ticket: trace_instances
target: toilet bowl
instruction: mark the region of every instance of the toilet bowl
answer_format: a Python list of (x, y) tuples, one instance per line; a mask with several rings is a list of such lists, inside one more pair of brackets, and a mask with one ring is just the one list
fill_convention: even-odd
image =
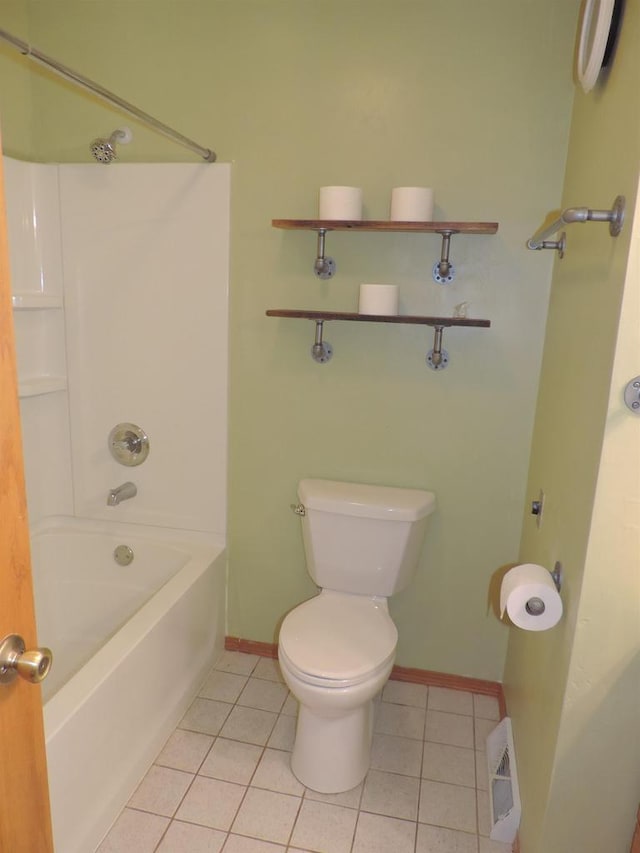
[(373, 699), (381, 691), (391, 672), (395, 658), (397, 631), (389, 615), (386, 600), (323, 590), (318, 596), (300, 605), (285, 618), (280, 631), (279, 662), (285, 681), (300, 704), (295, 743), (291, 761), (292, 771), (308, 788), (325, 793), (335, 793), (351, 789), (360, 783), (368, 771), (373, 724)]
[(388, 611), (387, 598), (407, 585), (415, 572), (426, 528), (426, 518), (435, 508), (435, 496), (429, 491), (305, 479), (299, 483), (297, 513), (301, 516), (304, 547), (308, 571), (320, 589), (319, 594), (297, 606), (284, 617), (279, 634), (279, 659), (283, 677), (299, 704), (296, 734), (291, 761), (292, 771), (305, 786), (322, 793), (337, 793), (357, 786), (368, 772), (373, 726), (374, 697), (383, 689), (394, 664), (398, 635)]

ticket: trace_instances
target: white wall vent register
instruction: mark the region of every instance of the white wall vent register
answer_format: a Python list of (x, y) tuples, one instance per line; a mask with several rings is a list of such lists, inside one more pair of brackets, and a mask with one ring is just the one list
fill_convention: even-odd
[(487, 737), (486, 747), (489, 781), (490, 810), (491, 826), (490, 839), (510, 843), (515, 840), (521, 817), (521, 804), (517, 777), (515, 755), (511, 720), (506, 716)]

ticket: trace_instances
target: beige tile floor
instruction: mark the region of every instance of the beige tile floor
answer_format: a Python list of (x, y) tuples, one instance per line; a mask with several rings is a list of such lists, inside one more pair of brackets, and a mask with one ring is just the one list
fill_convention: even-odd
[(495, 726), (499, 716), (497, 699), (472, 693), (392, 681), (388, 682), (378, 703), (370, 771), (360, 787), (339, 795), (322, 795), (305, 788), (292, 774), (288, 764), (295, 734), (296, 703), (283, 681), (276, 661), (237, 652), (224, 652), (202, 689), (99, 848), (98, 853), (300, 853), (510, 853), (510, 845), (489, 841), (489, 815), (484, 749), (486, 734)]

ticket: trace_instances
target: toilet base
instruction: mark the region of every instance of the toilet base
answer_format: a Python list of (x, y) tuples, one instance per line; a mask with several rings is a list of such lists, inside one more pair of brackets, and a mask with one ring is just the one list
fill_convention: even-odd
[(291, 761), (291, 769), (300, 782), (310, 789), (322, 793), (340, 793), (356, 787), (364, 778), (369, 768), (373, 725), (373, 701), (369, 700), (351, 711), (333, 716), (319, 714), (300, 703), (295, 743)]

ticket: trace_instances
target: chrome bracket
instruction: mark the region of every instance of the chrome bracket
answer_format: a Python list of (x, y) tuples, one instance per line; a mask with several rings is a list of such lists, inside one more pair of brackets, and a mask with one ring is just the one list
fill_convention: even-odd
[(621, 232), (624, 220), (625, 206), (625, 196), (619, 195), (614, 200), (611, 209), (605, 210), (585, 208), (568, 208), (561, 212), (560, 216), (547, 227), (543, 225), (527, 242), (527, 248), (532, 250), (553, 249), (558, 250), (560, 259), (564, 256), (566, 244), (566, 236), (563, 231), (558, 241), (545, 239), (559, 232), (562, 227), (571, 223), (598, 222), (608, 222), (610, 236), (617, 237)]
[(317, 277), (323, 280), (329, 279), (334, 276), (336, 269), (336, 265), (333, 258), (325, 255), (325, 243), (326, 229), (319, 229), (317, 233), (317, 256), (314, 265), (314, 272)]
[(624, 400), (627, 407), (636, 414), (640, 414), (640, 376), (638, 376), (628, 382), (625, 388), (624, 395)]
[(556, 561), (554, 568), (550, 573), (555, 585), (558, 592), (560, 592), (562, 587), (563, 571), (562, 564), (558, 561)]
[(442, 342), (443, 326), (434, 326), (434, 344), (432, 349), (427, 353), (426, 360), (427, 365), (434, 370), (442, 370), (446, 368), (449, 361), (448, 351), (442, 347)]
[(562, 232), (557, 241), (553, 241), (545, 240), (536, 248), (541, 249), (557, 250), (559, 259), (563, 260), (566, 248), (566, 232)]
[(624, 220), (625, 206), (625, 196), (619, 195), (614, 200), (611, 211), (606, 211), (609, 215), (608, 219), (609, 223), (609, 229), (610, 235), (615, 237), (619, 235), (621, 232)]
[(544, 508), (545, 495), (543, 491), (544, 490), (540, 490), (538, 499), (531, 502), (531, 514), (536, 516), (536, 524), (539, 529), (541, 527), (542, 523)]
[(450, 241), (452, 235), (459, 232), (455, 230), (447, 229), (445, 230), (439, 230), (436, 232), (442, 236), (441, 259), (435, 263), (432, 271), (432, 275), (435, 282), (441, 284), (447, 284), (452, 282), (455, 277), (455, 269), (449, 259)]
[(328, 362), (332, 357), (333, 353), (333, 349), (330, 343), (323, 341), (323, 320), (315, 320), (316, 327), (314, 343), (311, 348), (311, 355), (314, 361), (322, 364)]

